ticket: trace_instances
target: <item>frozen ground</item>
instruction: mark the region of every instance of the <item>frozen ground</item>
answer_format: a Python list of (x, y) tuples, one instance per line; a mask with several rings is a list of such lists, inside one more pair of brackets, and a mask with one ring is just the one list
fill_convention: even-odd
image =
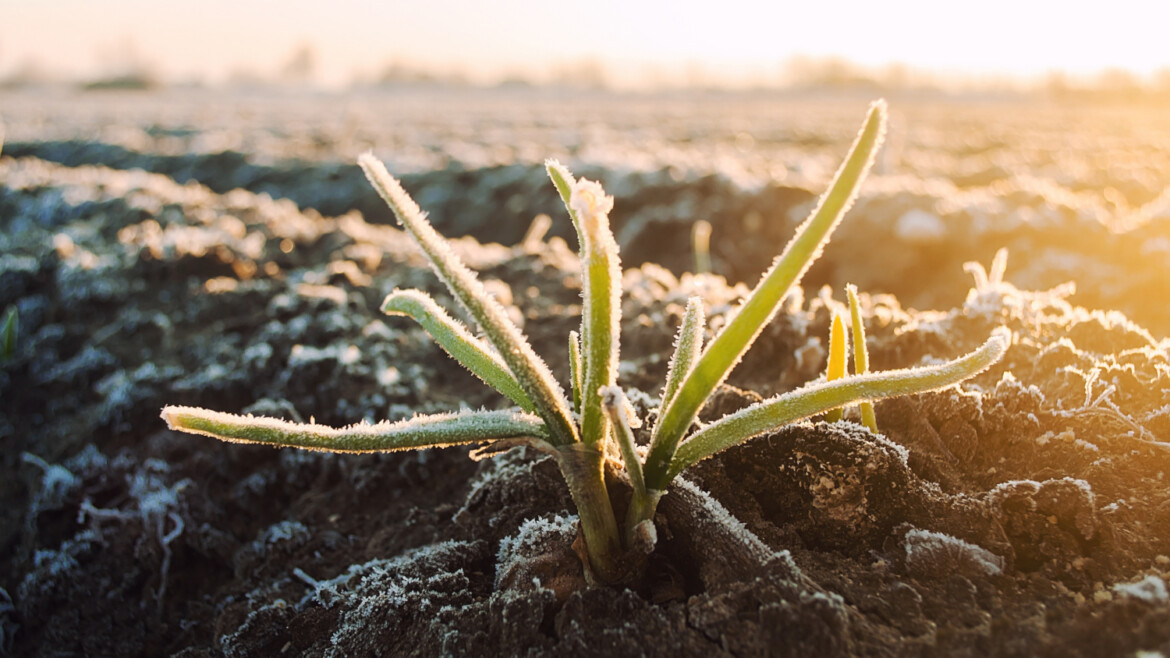
[[(678, 273), (689, 267), (689, 225), (700, 218), (713, 222), (716, 271), (749, 283), (770, 259), (831, 175), (854, 130), (868, 97), (759, 94), (685, 94), (644, 96), (521, 89), (373, 92), (348, 96), (190, 91), (111, 95), (6, 93), (0, 112), (7, 126), (9, 155), (27, 154), (71, 165), (92, 164), (157, 171), (183, 182), (193, 179), (220, 193), (239, 187), (287, 199), (330, 216), (357, 208), (375, 222), (390, 219), (352, 164), (357, 154), (372, 148), (409, 186), (444, 231), (512, 245), (534, 215), (558, 209), (538, 165), (550, 156), (603, 181), (618, 200), (614, 219), (627, 262), (659, 261)], [(953, 304), (965, 274), (943, 264), (987, 259), (1002, 245), (1013, 250), (1016, 281), (1038, 290), (1077, 279), (1078, 301), (1090, 307), (1120, 309), (1163, 337), (1170, 329), (1170, 294), (1170, 115), (1161, 107), (1066, 106), (1016, 99), (893, 98), (890, 138), (851, 221), (874, 226), (841, 232), (834, 250), (808, 281), (813, 285), (851, 281), (872, 292), (893, 292), (909, 307), (932, 308)], [(889, 246), (874, 263), (874, 232)], [(555, 222), (554, 233), (568, 238), (566, 222)]]

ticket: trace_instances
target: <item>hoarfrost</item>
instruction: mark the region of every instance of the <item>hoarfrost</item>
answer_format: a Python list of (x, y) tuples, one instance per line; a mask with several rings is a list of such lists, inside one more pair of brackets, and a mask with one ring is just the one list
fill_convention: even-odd
[[(388, 638), (396, 638), (403, 629), (400, 625), (412, 623), (411, 619), (421, 615), (433, 618), (433, 623), (450, 625), (451, 630), (465, 607), (473, 603), (468, 594), (470, 582), (463, 566), (482, 557), (484, 542), (466, 542), (450, 540), (421, 547), (390, 558), (379, 558), (351, 566), (333, 578), (317, 580), (298, 568), (292, 574), (311, 589), (293, 607), (300, 609), (315, 605), (338, 609), (337, 625), (326, 646), (315, 644), (314, 649), (327, 656), (376, 655), (384, 653), (410, 653), (405, 646), (396, 647), (386, 644)], [(256, 592), (256, 600), (267, 600), (265, 604), (254, 610), (240, 627), (220, 637), (220, 642), (229, 655), (238, 648), (252, 630), (251, 623), (264, 623), (265, 613), (287, 609), (291, 606), (272, 591)]]
[(19, 629), (20, 625), (15, 621), (16, 610), (11, 597), (4, 588), (0, 588), (0, 654), (8, 655), (11, 650), (14, 636)]
[[(178, 514), (180, 493), (193, 484), (188, 478), (167, 486), (164, 476), (170, 472), (170, 468), (164, 461), (149, 458), (128, 479), (130, 500), (135, 504), (136, 510), (96, 508), (88, 497), (82, 502), (78, 514), (78, 523), (89, 521), (89, 531), (99, 538), (101, 522), (116, 521), (120, 523), (141, 522), (144, 534), (143, 541), (152, 532), (162, 551), (159, 588), (156, 593), (156, 601), (160, 605), (166, 593), (168, 572), (172, 555), (170, 544), (182, 534), (185, 526), (183, 518)], [(168, 520), (172, 525), (171, 530), (166, 529)]]
[(264, 550), (264, 546), (278, 544), (291, 541), (298, 545), (305, 543), (312, 536), (309, 530), (304, 524), (294, 520), (285, 520), (272, 525), (265, 529), (258, 540), (254, 544), (260, 552)]
[(531, 580), (533, 585), (540, 587), (544, 585), (533, 566), (545, 556), (563, 551), (571, 545), (577, 533), (578, 516), (574, 515), (557, 515), (550, 518), (529, 519), (522, 523), (515, 534), (501, 540), (497, 555), (495, 587), (499, 590), (510, 582), (514, 583), (518, 574), (533, 574)]
[(23, 462), (34, 465), (42, 470), (43, 474), (38, 491), (34, 494), (30, 509), (30, 515), (33, 522), (41, 510), (48, 509), (57, 509), (61, 507), (66, 496), (81, 482), (68, 468), (55, 464), (49, 464), (38, 456), (31, 453), (26, 452), (21, 455)]
[(1131, 583), (1118, 583), (1113, 586), (1113, 591), (1121, 595), (1153, 604), (1161, 604), (1170, 602), (1170, 594), (1168, 594), (1167, 587), (1163, 579), (1154, 575), (1148, 575), (1141, 580)]
[(79, 567), (79, 563), (69, 550), (50, 550), (38, 549), (34, 555), (35, 573), (28, 576), (56, 578)]
[(72, 577), (80, 567), (78, 558), (87, 554), (91, 551), (93, 544), (100, 542), (100, 536), (86, 529), (73, 538), (62, 543), (58, 549), (38, 549), (34, 554), (32, 570), (25, 574), (17, 590), (17, 598), (22, 607), (30, 605), (30, 601), (41, 599), (56, 588), (59, 582)]
[(1002, 573), (1004, 564), (1003, 558), (983, 548), (947, 534), (915, 528), (906, 533), (903, 546), (906, 553), (906, 566), (913, 574), (939, 577), (955, 571), (975, 573), (986, 576), (997, 576)]

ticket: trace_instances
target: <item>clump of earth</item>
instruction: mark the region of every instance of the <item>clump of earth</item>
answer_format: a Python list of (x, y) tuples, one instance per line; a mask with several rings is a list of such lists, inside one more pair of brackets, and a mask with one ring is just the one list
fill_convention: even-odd
[[(705, 421), (816, 379), (823, 370), (829, 321), (848, 281), (859, 285), (874, 370), (930, 363), (967, 353), (1003, 325), (1013, 338), (1003, 362), (957, 388), (878, 403), (879, 436), (854, 421), (797, 423), (700, 462), (664, 499), (646, 582), (630, 590), (587, 586), (572, 552), (576, 512), (554, 463), (523, 447), (477, 462), (460, 448), (394, 454), (344, 455), (232, 445), (170, 432), (157, 415), (165, 403), (339, 425), (506, 403), (437, 348), (413, 322), (379, 314), (380, 300), (394, 288), (420, 288), (456, 306), (339, 151), (381, 136), (359, 112), (349, 132), (331, 126), (312, 148), (277, 130), (240, 129), (237, 142), (174, 111), (176, 98), (153, 95), (115, 130), (99, 119), (125, 97), (86, 97), (90, 112), (49, 129), (16, 99), (0, 166), (0, 306), (19, 309), (18, 351), (1, 366), (0, 648), (14, 655), (662, 655), (1020, 655), (1111, 656), (1170, 651), (1170, 305), (1170, 197), (1164, 123), (1134, 111), (1130, 132), (1082, 117), (1082, 141), (1115, 155), (1106, 173), (1055, 143), (1060, 128), (1010, 106), (945, 113), (919, 99), (895, 118), (888, 153), (820, 261), (704, 412)], [(500, 96), (462, 115), (469, 126), (498, 125), (511, 130), (511, 153), (485, 152), (487, 136), (456, 126), (443, 131), (405, 98), (406, 132), (441, 135), (432, 152), (401, 157), (407, 187), (506, 306), (562, 381), (567, 381), (566, 335), (580, 324), (580, 279), (571, 230), (531, 146), (556, 134), (558, 156), (617, 196), (614, 218), (625, 265), (620, 383), (651, 420), (687, 298), (699, 295), (716, 330), (808, 211), (857, 124), (823, 114), (823, 124), (787, 121), (824, 100), (776, 99), (691, 100), (690, 113), (654, 124), (653, 99), (584, 98), (608, 123), (562, 114), (550, 124), (509, 114), (523, 101), (563, 108), (563, 100)], [(690, 227), (699, 218), (713, 223), (714, 274), (691, 274)], [(1005, 276), (977, 276), (1000, 246), (1010, 251)], [(782, 172), (743, 152), (736, 121)], [(541, 212), (555, 218), (552, 233), (524, 235)], [(96, 140), (62, 132), (60, 125), (103, 126)], [(955, 124), (972, 129), (957, 143), (944, 137)], [(784, 109), (771, 124), (762, 115), (769, 102)], [(377, 150), (411, 140), (395, 133)]]

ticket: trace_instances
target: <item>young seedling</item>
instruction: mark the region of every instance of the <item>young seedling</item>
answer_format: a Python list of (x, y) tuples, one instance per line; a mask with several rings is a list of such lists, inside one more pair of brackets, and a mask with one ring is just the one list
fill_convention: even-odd
[(0, 327), (0, 362), (7, 361), (16, 351), (18, 332), (18, 312), (16, 306), (10, 306), (6, 311), (3, 323)]
[(712, 228), (711, 224), (704, 220), (699, 220), (692, 226), (692, 245), (694, 265), (694, 273), (699, 274), (709, 274), (711, 270), (710, 243)]
[[(705, 316), (699, 298), (689, 300), (663, 391), (657, 422), (650, 433), (648, 452), (636, 445), (631, 416), (617, 383), (621, 269), (608, 215), (614, 201), (594, 182), (574, 178), (566, 168), (551, 160), (545, 166), (576, 228), (580, 246), (584, 303), (580, 332), (570, 333), (571, 394), (567, 396), (529, 342), (425, 218), (420, 209), (379, 161), (367, 153), (358, 160), (366, 175), (431, 262), (433, 268), (486, 337), (480, 341), (420, 291), (394, 291), (382, 306), (388, 313), (408, 315), (421, 324), (450, 355), (518, 405), (518, 409), (430, 415), (394, 423), (360, 424), (341, 429), (171, 406), (161, 411), (170, 428), (231, 441), (343, 452), (389, 451), (485, 442), (526, 443), (555, 456), (578, 511), (587, 575), (604, 584), (633, 583), (655, 539), (654, 510), (678, 473), (710, 455), (797, 420), (862, 401), (940, 389), (965, 380), (996, 362), (1007, 348), (1007, 339), (998, 333), (972, 353), (942, 365), (846, 377), (809, 386), (761, 402), (697, 428), (694, 421), (711, 394), (725, 379), (780, 307), (780, 302), (818, 255), (853, 200), (883, 138), (887, 106), (881, 101), (873, 104), (847, 158), (820, 202), (749, 296), (709, 344), (704, 345)], [(625, 523), (618, 524), (607, 485), (628, 482)], [(622, 462), (609, 464), (618, 477), (606, 481), (608, 455), (616, 453)]]
[[(846, 288), (850, 309), (854, 351), (854, 372), (860, 376), (869, 373), (869, 365), (867, 344), (864, 324), (861, 315), (860, 305), (857, 295), (857, 289), (855, 285), (849, 283)], [(873, 402), (868, 400), (859, 403), (863, 424), (872, 432), (876, 434), (878, 430)]]
[[(834, 312), (830, 328), (829, 351), (825, 378), (828, 383), (846, 377), (849, 348), (849, 337), (845, 330), (843, 316), (838, 312)], [(855, 286), (849, 283), (846, 288), (849, 301), (854, 351), (854, 373), (866, 375), (869, 371), (865, 332)], [(873, 432), (877, 433), (876, 415), (871, 401), (866, 400), (859, 404), (864, 425)], [(825, 422), (838, 422), (844, 417), (844, 409), (840, 408), (828, 411), (824, 416)]]
[[(846, 373), (846, 364), (848, 356), (848, 344), (842, 316), (839, 312), (834, 312), (831, 322), (826, 377), (826, 382), (832, 382), (843, 378)], [(843, 418), (843, 409), (839, 408), (831, 410), (824, 415), (825, 422), (837, 422)]]

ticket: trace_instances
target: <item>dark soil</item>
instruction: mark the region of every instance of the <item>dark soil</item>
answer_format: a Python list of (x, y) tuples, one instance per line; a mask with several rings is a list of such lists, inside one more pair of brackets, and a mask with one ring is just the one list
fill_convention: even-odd
[[(297, 166), (260, 155), (172, 153), (52, 134), (7, 145), (0, 161), (0, 309), (15, 303), (21, 313), (18, 352), (0, 368), (0, 641), (12, 655), (484, 655), (579, 656), (840, 655), (1117, 656), (1170, 651), (1170, 362), (1166, 180), (1132, 173), (1107, 181), (1025, 177), (1011, 167), (1046, 151), (1034, 133), (1025, 149), (990, 130), (969, 138), (964, 155), (987, 165), (915, 182), (901, 168), (917, 150), (891, 142), (902, 163), (876, 175), (819, 264), (703, 414), (707, 420), (815, 379), (824, 368), (824, 340), (845, 279), (860, 285), (875, 370), (955, 357), (978, 346), (1001, 324), (1013, 333), (1004, 361), (958, 388), (878, 404), (879, 437), (852, 422), (795, 424), (701, 462), (664, 498), (646, 584), (635, 590), (586, 587), (573, 553), (575, 510), (553, 461), (521, 447), (476, 463), (464, 448), (375, 455), (338, 455), (231, 445), (167, 431), (157, 413), (167, 403), (341, 424), (506, 403), (448, 358), (410, 321), (378, 314), (380, 300), (393, 288), (421, 288), (455, 308), (409, 240), (389, 224), (352, 168), (307, 156)], [(686, 273), (690, 221), (714, 222), (716, 271), (752, 284), (819, 191), (811, 184), (741, 186), (730, 176), (594, 169), (618, 198), (615, 217), (626, 266), (620, 383), (650, 416), (687, 297), (701, 295), (715, 329), (747, 288)], [(514, 314), (561, 381), (567, 380), (566, 335), (580, 323), (580, 280), (567, 226), (539, 167), (517, 156), (513, 165), (474, 167), (464, 163), (405, 178), (420, 202), (456, 240), (456, 249)], [(961, 261), (989, 257), (1002, 244), (1012, 248), (1006, 279), (972, 288)], [(520, 243), (529, 220), (540, 211), (557, 218), (553, 237)], [(819, 157), (822, 142), (777, 130), (769, 147), (788, 142)], [(948, 310), (917, 312), (887, 290)]]

